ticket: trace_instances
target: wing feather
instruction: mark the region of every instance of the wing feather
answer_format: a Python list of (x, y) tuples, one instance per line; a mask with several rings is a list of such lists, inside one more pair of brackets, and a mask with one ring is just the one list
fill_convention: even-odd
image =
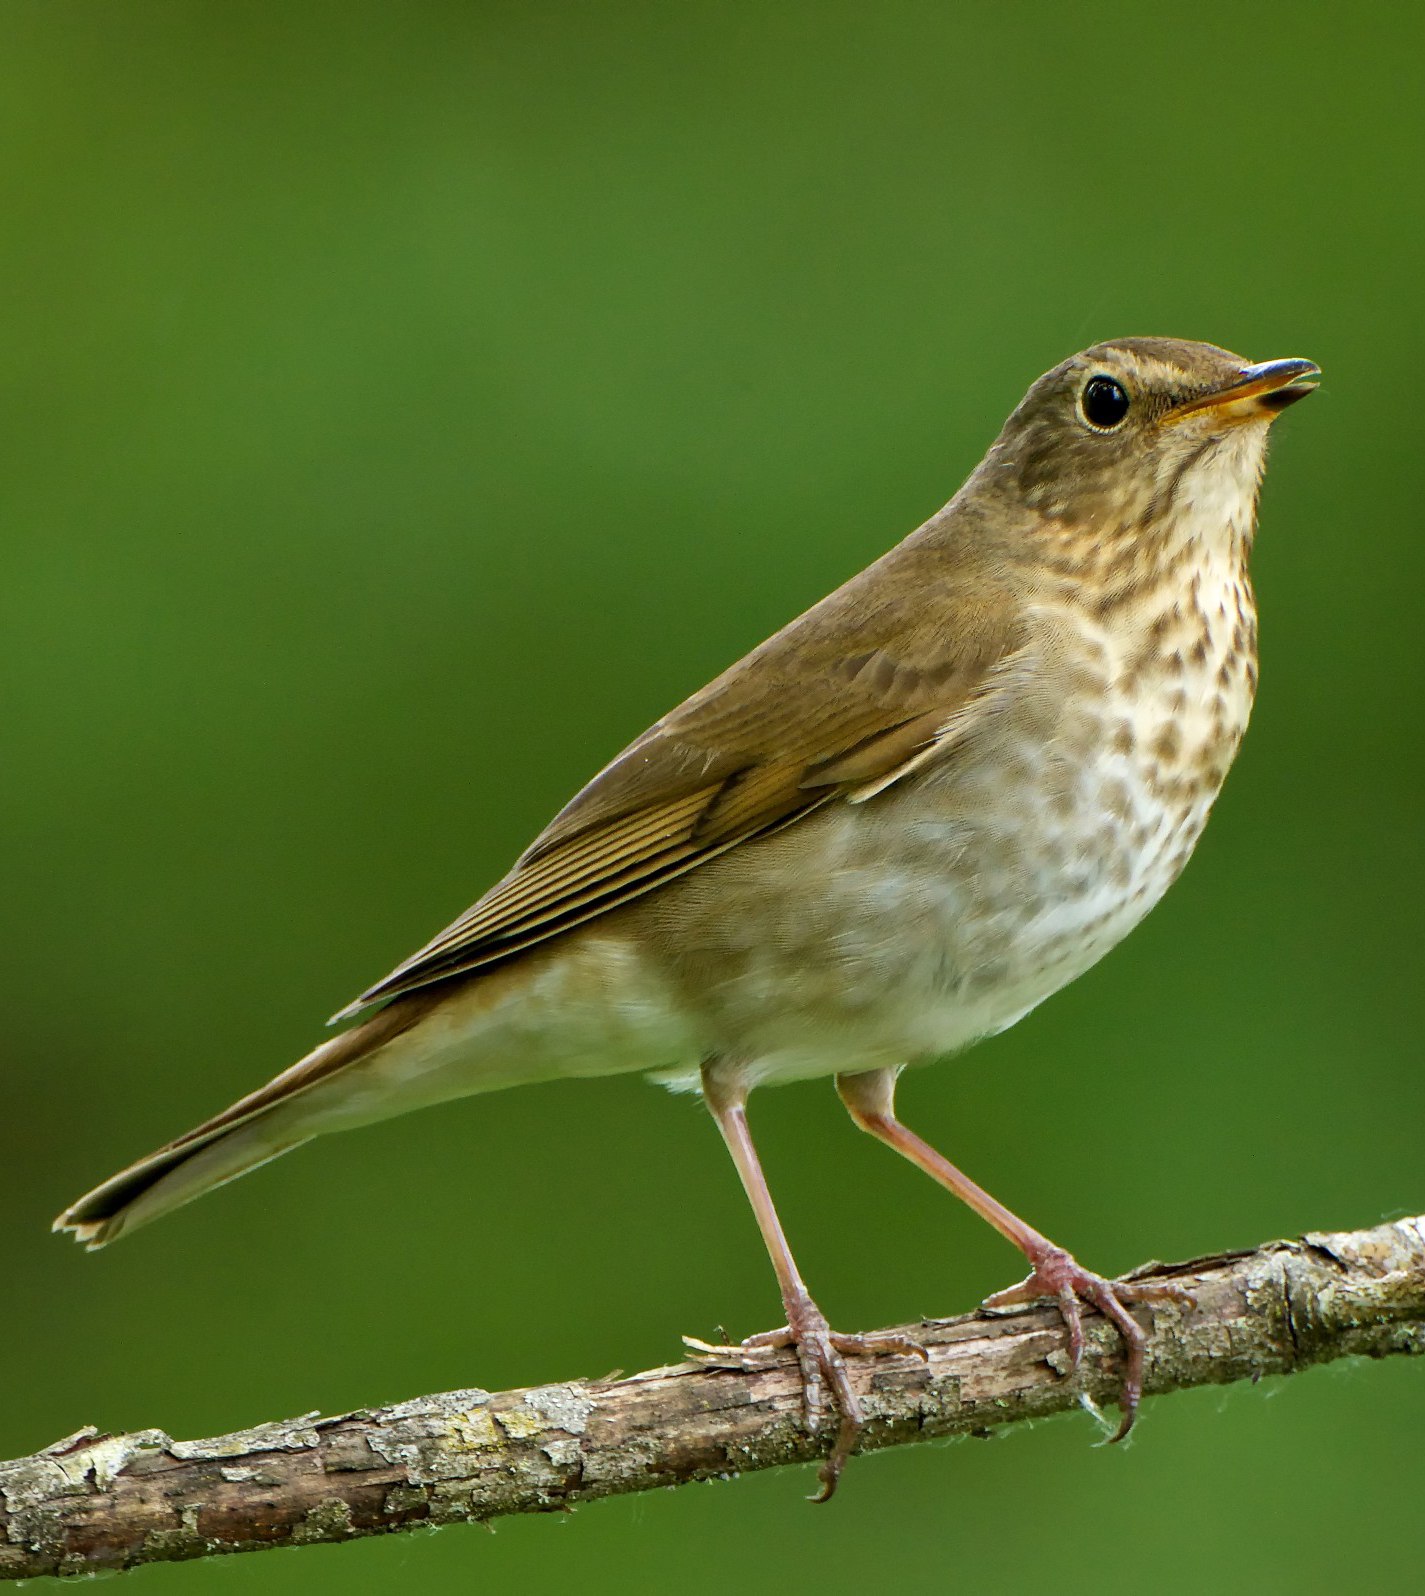
[[(918, 533), (659, 721), (583, 789), (523, 854), (511, 872), (450, 926), (337, 1016), (340, 1021), (404, 992), (500, 962), (672, 880), (730, 849), (780, 829), (830, 801), (864, 802), (933, 758), (948, 755), (1023, 682), (1028, 655), (1008, 598), (979, 586), (972, 604), (942, 566), (929, 565)], [(901, 603), (887, 600), (888, 578), (899, 579)]]

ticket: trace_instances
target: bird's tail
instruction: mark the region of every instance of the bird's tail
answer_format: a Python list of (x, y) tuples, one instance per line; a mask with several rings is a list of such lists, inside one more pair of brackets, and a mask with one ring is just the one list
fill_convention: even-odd
[(340, 1069), (379, 1050), (412, 1025), (426, 1009), (426, 1000), (419, 997), (398, 1001), (361, 1024), (324, 1043), (259, 1090), (231, 1105), (227, 1110), (113, 1176), (66, 1209), (54, 1222), (55, 1231), (70, 1232), (91, 1251), (300, 1145), (315, 1133), (311, 1104), (312, 1090)]

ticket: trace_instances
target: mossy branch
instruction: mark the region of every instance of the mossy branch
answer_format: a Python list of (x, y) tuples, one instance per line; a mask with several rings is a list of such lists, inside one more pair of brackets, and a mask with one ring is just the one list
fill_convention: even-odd
[[(563, 1509), (594, 1499), (818, 1459), (830, 1445), (830, 1428), (813, 1435), (804, 1428), (797, 1368), (787, 1353), (766, 1354), (751, 1368), (727, 1351), (617, 1380), (575, 1381), (510, 1392), (456, 1391), (328, 1418), (309, 1415), (207, 1440), (175, 1441), (158, 1429), (108, 1437), (88, 1428), (30, 1457), (0, 1465), (0, 1579), (79, 1574), (273, 1547), (335, 1542), (422, 1526)], [(1150, 1394), (1292, 1372), (1337, 1358), (1425, 1352), (1425, 1215), (1355, 1232), (1327, 1234), (1136, 1272), (1186, 1286), (1192, 1303), (1167, 1301), (1134, 1310), (1151, 1330), (1145, 1390)], [(1065, 1333), (1056, 1311), (1036, 1306), (999, 1317), (976, 1314), (899, 1328), (926, 1346), (929, 1362), (906, 1355), (854, 1361), (852, 1374), (868, 1415), (862, 1450), (970, 1433), (1114, 1399), (1121, 1351), (1116, 1334), (1097, 1317), (1088, 1319), (1089, 1346), (1080, 1372), (1066, 1379)]]

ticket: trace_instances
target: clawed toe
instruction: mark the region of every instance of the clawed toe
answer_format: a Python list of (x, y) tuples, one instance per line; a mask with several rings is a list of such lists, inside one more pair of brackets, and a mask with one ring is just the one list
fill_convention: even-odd
[[(823, 1332), (831, 1347), (839, 1353), (859, 1356), (904, 1355), (915, 1356), (929, 1362), (929, 1353), (923, 1344), (909, 1337), (890, 1332), (858, 1333), (842, 1333), (828, 1329)], [(744, 1350), (795, 1348), (799, 1343), (799, 1334), (787, 1325), (772, 1331), (758, 1333), (744, 1339), (740, 1345)], [(685, 1337), (690, 1345), (704, 1345)]]
[(909, 1337), (890, 1332), (850, 1334), (829, 1331), (829, 1340), (838, 1353), (864, 1357), (898, 1355), (914, 1356), (928, 1363), (929, 1353), (923, 1344)]
[(1147, 1341), (1147, 1334), (1130, 1313), (1126, 1304), (1167, 1300), (1191, 1305), (1194, 1300), (1189, 1290), (1168, 1281), (1111, 1281), (1086, 1270), (1063, 1249), (1051, 1248), (1034, 1259), (1034, 1270), (1025, 1280), (984, 1300), (985, 1308), (999, 1310), (1050, 1298), (1056, 1303), (1068, 1333), (1070, 1373), (1080, 1368), (1084, 1351), (1083, 1304), (1095, 1308), (1118, 1329), (1125, 1347), (1125, 1365), (1120, 1397), (1121, 1421), (1110, 1441), (1122, 1441), (1132, 1429), (1142, 1395)]
[(789, 1349), (795, 1352), (800, 1369), (805, 1421), (812, 1434), (819, 1432), (827, 1412), (827, 1393), (840, 1418), (832, 1450), (819, 1471), (820, 1489), (811, 1500), (823, 1502), (831, 1498), (865, 1421), (862, 1408), (847, 1371), (845, 1358), (896, 1355), (914, 1356), (929, 1362), (927, 1348), (909, 1336), (884, 1332), (853, 1334), (834, 1331), (810, 1299), (805, 1303), (791, 1303), (790, 1324), (747, 1337), (737, 1348), (716, 1347), (692, 1337), (682, 1338), (700, 1362), (725, 1366), (734, 1362), (744, 1367), (767, 1366), (759, 1354)]
[(1141, 1302), (1168, 1301), (1184, 1306), (1191, 1307), (1196, 1305), (1196, 1296), (1190, 1289), (1176, 1282), (1160, 1280), (1136, 1280), (1129, 1278), (1115, 1280), (1112, 1284), (1116, 1295), (1125, 1302)]

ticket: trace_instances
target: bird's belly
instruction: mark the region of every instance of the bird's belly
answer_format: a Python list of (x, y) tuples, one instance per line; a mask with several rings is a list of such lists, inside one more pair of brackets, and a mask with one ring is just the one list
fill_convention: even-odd
[[(1166, 769), (1138, 737), (1128, 749), (1106, 737), (1084, 756), (1061, 760), (1032, 740), (967, 768), (911, 780), (864, 805), (838, 805), (748, 850), (744, 858), (687, 878), (676, 913), (681, 945), (673, 959), (719, 1053), (740, 1058), (755, 1082), (784, 1081), (934, 1058), (1006, 1028), (1102, 957), (1150, 911), (1184, 866), (1220, 787), (1221, 773)], [(688, 1070), (669, 1070), (658, 1077), (678, 1086), (691, 1082)]]
[[(1105, 956), (1155, 906), (1181, 871), (1206, 821), (1215, 792), (1181, 803), (1168, 802), (1139, 774), (1110, 759), (1101, 768), (1081, 775), (1078, 794), (1028, 789), (985, 821), (968, 822), (956, 814), (919, 821), (899, 879), (907, 916), (920, 917), (938, 946), (938, 961), (910, 982), (903, 1025), (908, 1059), (948, 1053), (1009, 1026)], [(976, 861), (969, 872), (956, 868), (956, 857)]]

